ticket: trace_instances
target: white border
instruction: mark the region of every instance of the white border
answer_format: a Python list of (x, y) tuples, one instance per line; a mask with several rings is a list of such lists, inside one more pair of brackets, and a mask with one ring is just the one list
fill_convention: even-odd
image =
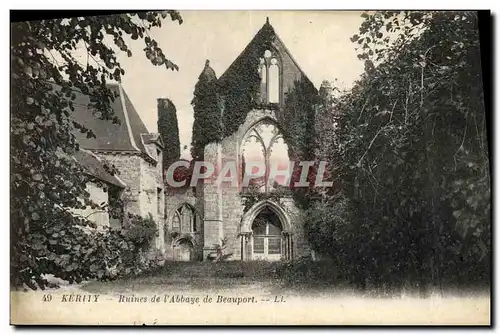
[[(9, 217), (8, 219), (10, 197), (9, 192), (10, 187), (8, 174), (10, 163), (8, 159), (10, 131), (9, 126), (9, 94), (10, 90), (9, 75), (9, 60), (8, 45), (10, 36), (9, 27), (9, 14), (8, 9), (111, 9), (143, 9), (164, 8), (167, 3), (163, 1), (145, 0), (140, 1), (124, 0), (114, 3), (95, 0), (80, 1), (54, 0), (40, 1), (32, 0), (28, 1), (8, 0), (1, 3), (2, 8), (1, 15), (3, 24), (0, 39), (5, 51), (1, 53), (2, 75), (2, 100), (5, 110), (0, 116), (4, 119), (0, 123), (5, 128), (0, 133), (4, 164), (0, 164), (1, 170), (1, 199), (2, 213), (4, 217), (2, 221), (4, 232), (2, 236), (3, 240), (3, 250), (7, 250), (9, 243)], [(328, 9), (414, 9), (493, 9), (493, 15), (498, 14), (499, 1), (472, 1), (456, 0), (452, 2), (446, 1), (424, 1), (405, 3), (396, 0), (388, 1), (380, 1), (376, 3), (372, 1), (350, 0), (351, 1), (328, 2)], [(272, 1), (255, 0), (246, 2), (236, 1), (221, 1), (209, 3), (205, 0), (173, 0), (168, 2), (168, 7), (187, 10), (200, 9), (230, 9), (234, 10), (263, 9), (325, 9), (326, 2), (314, 1)], [(4, 266), (5, 271), (2, 277), (2, 307), (2, 333), (15, 331), (12, 327), (8, 327), (10, 316), (10, 307), (8, 269), (9, 260), (8, 253), (4, 252), (5, 261)], [(498, 45), (499, 28), (498, 15), (494, 21), (496, 25), (493, 34)], [(496, 90), (492, 96), (500, 96), (499, 86), (494, 75)], [(122, 333), (124, 329), (107, 329), (108, 333)], [(495, 138), (493, 147), (496, 155), (500, 145)], [(209, 329), (204, 332), (219, 334), (221, 329)], [(500, 118), (496, 116), (493, 129), (498, 128)], [(263, 334), (270, 331), (266, 329), (252, 330)], [(496, 226), (495, 233), (495, 240), (498, 241), (498, 233), (500, 229)], [(50, 328), (41, 330), (50, 333), (55, 330)], [(433, 329), (428, 333), (438, 333), (438, 329)], [(95, 332), (102, 332), (102, 329), (90, 329)], [(177, 329), (167, 329), (168, 332), (177, 332)], [(498, 205), (498, 196), (496, 196), (494, 205)], [(495, 46), (494, 54), (498, 56), (498, 50)], [(335, 329), (336, 332), (346, 332), (346, 330)], [(494, 259), (498, 260), (498, 255), (496, 251)], [(388, 328), (378, 330), (385, 333)], [(289, 328), (280, 331), (288, 332)], [(69, 328), (61, 331), (68, 332)], [(300, 329), (308, 332), (312, 330)], [(498, 320), (495, 314), (494, 319)], [(346, 3), (349, 7), (345, 7)], [(416, 331), (412, 329), (408, 331)]]

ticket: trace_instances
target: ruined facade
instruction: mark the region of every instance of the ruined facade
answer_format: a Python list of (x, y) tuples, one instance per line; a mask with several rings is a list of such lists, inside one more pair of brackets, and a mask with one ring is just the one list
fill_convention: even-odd
[[(253, 188), (260, 196), (250, 195), (248, 189), (233, 185), (215, 184), (205, 180), (192, 187), (188, 185), (180, 188), (168, 187), (165, 177), (167, 167), (162, 167), (162, 148), (170, 143), (162, 143), (160, 135), (148, 132), (131, 102), (119, 84), (112, 87), (119, 95), (113, 105), (115, 113), (122, 122), (118, 125), (93, 119), (85, 108), (88, 98), (81, 96), (77, 102), (76, 121), (93, 130), (96, 135), (96, 139), (79, 138), (80, 146), (102, 161), (115, 166), (119, 172), (117, 184), (125, 201), (124, 211), (145, 216), (151, 214), (158, 226), (155, 248), (168, 260), (187, 261), (198, 261), (216, 258), (222, 254), (229, 260), (265, 260), (272, 261), (293, 259), (311, 254), (304, 231), (305, 216), (290, 194), (277, 193), (277, 185), (270, 183), (259, 184)], [(225, 131), (222, 140), (206, 145), (204, 149), (204, 160), (220, 167), (222, 162), (233, 161), (237, 167), (245, 167), (245, 162), (252, 158), (246, 145), (251, 142), (261, 148), (253, 153), (260, 156), (266, 167), (266, 177), (270, 177), (268, 167), (271, 161), (287, 161), (288, 157), (274, 157), (278, 143), (287, 150), (283, 135), (283, 107), (287, 96), (299, 82), (311, 84), (270, 24), (266, 22), (247, 47), (218, 79), (208, 60), (200, 76), (207, 78), (220, 88), (221, 95), (225, 104), (222, 116)], [(229, 116), (235, 107), (230, 102), (235, 83), (248, 81), (243, 70), (249, 66), (254, 66), (259, 75), (255, 100), (236, 125)], [(102, 190), (94, 189), (90, 191), (97, 197), (104, 197)], [(245, 178), (245, 169), (238, 177), (239, 182)], [(100, 222), (111, 222), (101, 217)], [(266, 131), (269, 139), (263, 139)]]
[[(166, 200), (166, 232), (165, 242), (167, 258), (177, 260), (203, 260), (216, 257), (218, 247), (224, 246), (224, 253), (229, 260), (263, 260), (276, 261), (308, 256), (310, 252), (304, 231), (304, 214), (291, 195), (272, 195), (275, 190), (272, 185), (263, 184), (258, 192), (262, 195), (249, 204), (249, 195), (242, 187), (205, 181), (195, 188), (189, 187), (170, 190)], [(279, 113), (283, 113), (283, 107), (288, 93), (292, 91), (297, 83), (310, 81), (297, 64), (277, 34), (267, 21), (245, 49), (218, 80), (208, 61), (199, 78), (211, 79), (214, 85), (218, 85), (225, 105), (222, 116), (223, 122), (231, 122), (228, 115), (233, 112), (230, 104), (232, 85), (250, 80), (242, 70), (254, 65), (258, 72), (260, 82), (255, 102), (234, 131), (226, 131), (222, 141), (208, 144), (204, 150), (204, 161), (220, 166), (225, 162), (234, 162), (237, 167), (245, 166), (245, 144), (256, 138), (264, 154), (262, 160), (269, 166), (274, 145), (279, 142), (283, 143), (282, 129), (279, 120)], [(266, 130), (270, 133), (267, 143), (259, 133)], [(182, 225), (186, 221), (196, 223)], [(239, 182), (245, 176), (239, 176)], [(188, 217), (184, 216), (187, 211)]]

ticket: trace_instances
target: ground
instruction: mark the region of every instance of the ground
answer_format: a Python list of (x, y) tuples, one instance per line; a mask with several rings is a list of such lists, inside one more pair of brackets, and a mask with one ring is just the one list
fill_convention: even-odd
[[(12, 300), (11, 319), (13, 323), (44, 324), (245, 324), (330, 324), (347, 325), (357, 324), (370, 325), (389, 324), (490, 325), (490, 297), (488, 292), (431, 293), (424, 298), (404, 292), (390, 296), (376, 296), (368, 292), (357, 292), (343, 285), (318, 285), (299, 281), (285, 282), (277, 275), (278, 263), (254, 262), (230, 262), (218, 264), (206, 262), (169, 263), (151, 273), (109, 282), (94, 281), (78, 285), (70, 285), (43, 291), (15, 291), (11, 293)], [(69, 294), (99, 296), (99, 302), (95, 304), (62, 302), (62, 297)], [(146, 299), (142, 302), (120, 301), (120, 297)], [(49, 294), (53, 297), (53, 301), (49, 303), (42, 300)], [(203, 303), (207, 297), (213, 298), (211, 303)], [(151, 302), (156, 298), (161, 302)]]

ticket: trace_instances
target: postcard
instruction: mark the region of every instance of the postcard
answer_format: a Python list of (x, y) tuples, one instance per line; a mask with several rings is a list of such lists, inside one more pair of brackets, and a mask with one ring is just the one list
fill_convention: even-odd
[(19, 12), (11, 12), (11, 171), (10, 239), (11, 325), (491, 325), (491, 168), (489, 156), (488, 62), (480, 32), (491, 20), (487, 12), (465, 11), (169, 11), (107, 12), (95, 16), (72, 12), (26, 16)]

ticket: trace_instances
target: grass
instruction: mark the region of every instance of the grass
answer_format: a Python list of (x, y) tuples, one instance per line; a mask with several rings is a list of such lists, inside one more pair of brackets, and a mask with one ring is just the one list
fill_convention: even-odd
[(407, 295), (425, 297), (434, 294), (453, 296), (468, 296), (487, 291), (484, 287), (476, 289), (454, 288), (450, 285), (447, 290), (431, 288), (423, 290), (413, 287), (394, 289), (383, 289), (369, 288), (363, 291), (354, 288), (338, 275), (333, 264), (326, 262), (300, 262), (292, 266), (286, 266), (282, 263), (261, 261), (232, 261), (223, 263), (201, 262), (166, 262), (163, 267), (135, 276), (126, 277), (110, 282), (95, 281), (84, 284), (81, 288), (86, 291), (93, 293), (108, 294), (128, 292), (171, 292), (210, 293), (236, 291), (248, 293), (253, 292), (257, 294), (269, 294), (308, 295), (313, 296), (320, 295), (359, 294), (369, 297), (389, 298)]
[(122, 278), (112, 282), (90, 282), (81, 286), (84, 290), (97, 293), (136, 291), (162, 291), (166, 288), (179, 291), (215, 291), (241, 289), (264, 288), (271, 289), (279, 285), (276, 273), (277, 263), (259, 261), (245, 262), (236, 261), (222, 263), (200, 262), (166, 262), (163, 267), (141, 275)]

